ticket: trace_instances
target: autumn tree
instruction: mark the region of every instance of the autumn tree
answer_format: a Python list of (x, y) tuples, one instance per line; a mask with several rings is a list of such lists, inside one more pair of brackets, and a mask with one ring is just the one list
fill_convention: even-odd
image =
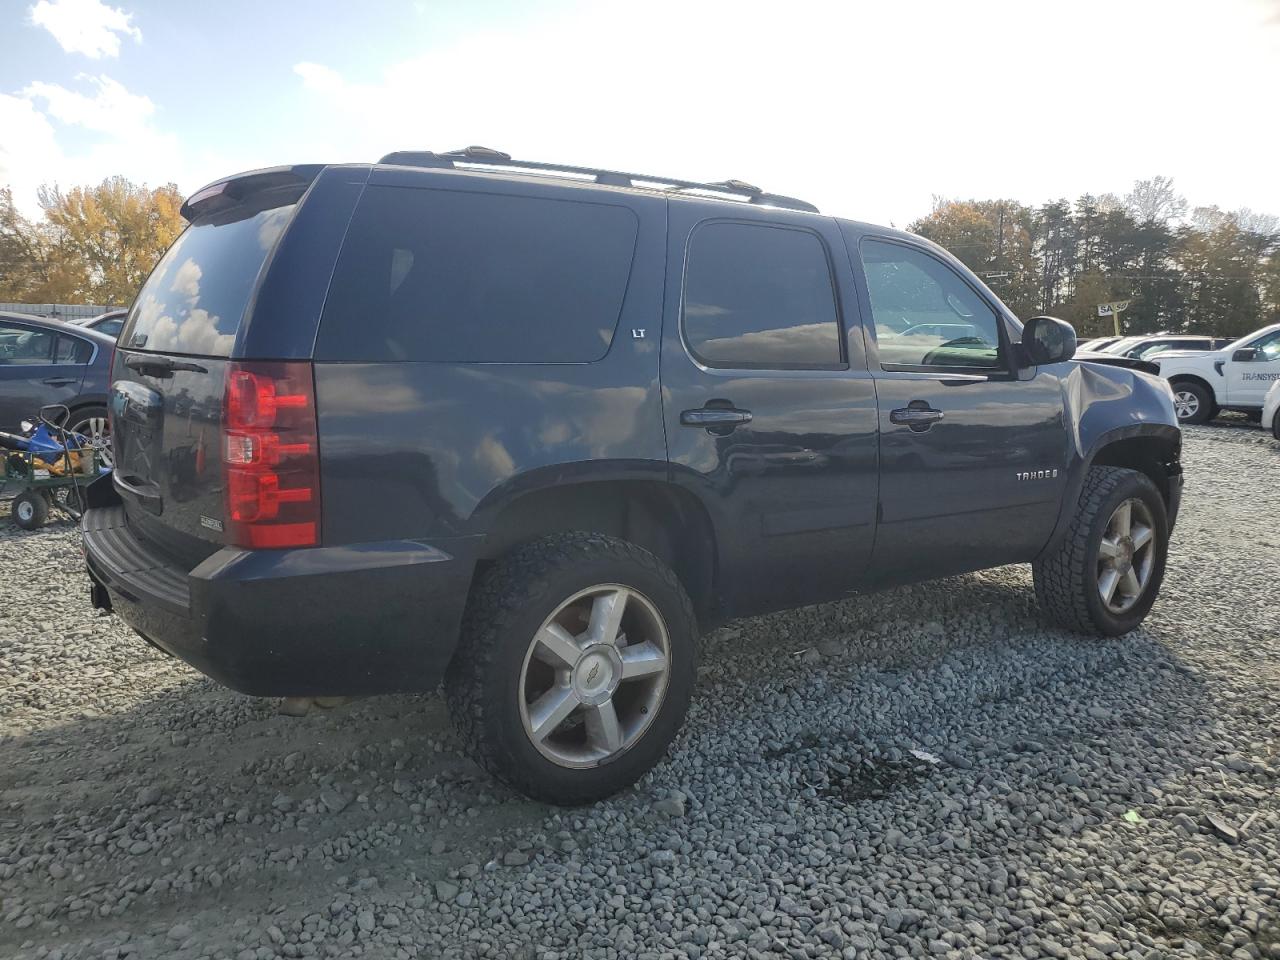
[(40, 302), (129, 304), (157, 260), (182, 229), (181, 196), (173, 183), (154, 189), (134, 184), (122, 177), (111, 177), (92, 187), (77, 187), (65, 192), (53, 185), (40, 188), (39, 202), (43, 215), (40, 221), (29, 221), (16, 210), (9, 190), (0, 191), (0, 300)]
[(1030, 209), (1013, 201), (954, 201), (938, 197), (930, 215), (911, 224), (908, 229), (941, 245), (986, 281), (1002, 300), (1019, 315), (1028, 317), (1037, 311), (1035, 264), (1031, 231), (1033, 216)]

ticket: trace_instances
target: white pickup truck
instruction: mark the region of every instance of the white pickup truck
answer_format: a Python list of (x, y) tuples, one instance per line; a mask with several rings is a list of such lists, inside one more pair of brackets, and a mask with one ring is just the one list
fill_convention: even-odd
[(1180, 423), (1195, 424), (1205, 422), (1222, 410), (1237, 410), (1257, 416), (1261, 414), (1264, 400), (1273, 383), (1280, 381), (1280, 324), (1274, 324), (1247, 335), (1219, 350), (1207, 352), (1170, 351), (1147, 358), (1159, 366), (1161, 375), (1169, 381), (1175, 394), (1175, 409)]

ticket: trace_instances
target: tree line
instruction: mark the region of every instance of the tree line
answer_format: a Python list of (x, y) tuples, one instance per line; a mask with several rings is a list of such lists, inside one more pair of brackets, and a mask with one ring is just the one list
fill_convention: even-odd
[(134, 184), (122, 177), (110, 177), (99, 184), (64, 191), (55, 186), (43, 186), (37, 193), (41, 216), (31, 220), (17, 209), (10, 188), (0, 188), (0, 301), (34, 303), (87, 303), (129, 305), (161, 255), (185, 226), (180, 213), (183, 197), (174, 183), (152, 189)]
[(1009, 200), (953, 200), (935, 197), (933, 212), (909, 225), (909, 230), (941, 244), (972, 269), (1022, 318), (1049, 313), (1074, 323), (1082, 338), (1112, 332), (1112, 319), (1097, 317), (1097, 304), (1126, 300), (1132, 303), (1122, 316), (1125, 333), (1190, 332), (1235, 337), (1280, 320), (1280, 218), (1244, 209), (1226, 212), (1215, 206), (1190, 209), (1167, 177), (1137, 181), (1126, 196), (1084, 194), (1073, 203), (1063, 198), (1036, 207)]
[[(1166, 177), (1138, 181), (1126, 196), (1085, 194), (1072, 203), (1064, 198), (1034, 207), (1010, 200), (935, 200), (932, 212), (907, 228), (942, 245), (968, 265), (1022, 318), (1046, 312), (1072, 322), (1083, 337), (1111, 332), (1111, 319), (1097, 317), (1096, 304), (1120, 300), (1132, 301), (1123, 318), (1126, 332), (1197, 332), (1232, 337), (1280, 320), (1280, 217), (1208, 207), (1189, 208)], [(39, 189), (40, 218), (30, 219), (18, 212), (9, 189), (0, 187), (0, 302), (130, 304), (157, 259), (182, 230), (181, 195), (174, 183), (152, 189), (115, 176), (94, 185), (67, 190), (50, 185)]]

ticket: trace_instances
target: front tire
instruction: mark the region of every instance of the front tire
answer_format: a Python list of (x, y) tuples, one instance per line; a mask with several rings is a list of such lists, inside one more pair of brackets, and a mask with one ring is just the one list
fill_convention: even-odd
[(1098, 466), (1089, 469), (1072, 522), (1059, 548), (1033, 562), (1034, 585), (1041, 609), (1052, 622), (1078, 632), (1115, 636), (1134, 630), (1147, 616), (1158, 594), (1166, 564), (1169, 530), (1165, 502), (1151, 480), (1144, 474), (1128, 469)]
[(1273, 418), (1272, 427), (1272, 432), (1275, 439), (1280, 440), (1280, 409), (1278, 409)]
[(548, 537), (517, 548), (480, 576), (469, 600), (460, 645), (444, 681), (453, 723), (475, 760), (497, 778), (532, 798), (562, 805), (591, 803), (628, 787), (662, 758), (682, 723), (695, 681), (696, 620), (688, 597), (672, 571), (649, 552), (627, 542), (600, 534), (570, 533)]
[(1173, 384), (1175, 413), (1180, 424), (1200, 424), (1208, 421), (1215, 414), (1214, 399), (1210, 390), (1193, 381), (1184, 381)]

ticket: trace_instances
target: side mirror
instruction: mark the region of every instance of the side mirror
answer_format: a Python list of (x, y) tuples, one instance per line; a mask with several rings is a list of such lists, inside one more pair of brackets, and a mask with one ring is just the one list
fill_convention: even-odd
[(1075, 355), (1077, 344), (1076, 332), (1071, 325), (1059, 319), (1047, 316), (1037, 316), (1027, 321), (1024, 327), (1021, 342), (1022, 352), (1031, 364), (1038, 365), (1057, 363), (1071, 359)]
[(1256, 349), (1247, 347), (1235, 350), (1232, 356), (1232, 362), (1250, 362), (1258, 360), (1260, 352)]

